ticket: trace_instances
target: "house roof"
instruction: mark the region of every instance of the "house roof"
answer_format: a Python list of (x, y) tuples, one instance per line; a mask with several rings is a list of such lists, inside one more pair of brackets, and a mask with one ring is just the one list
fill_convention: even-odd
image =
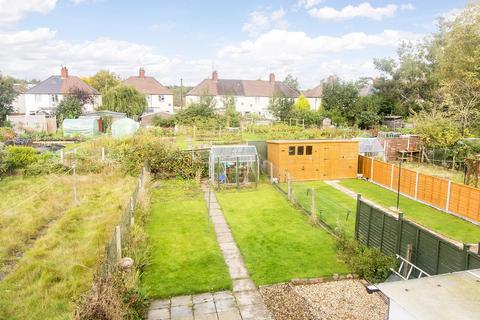
[(29, 94), (66, 94), (70, 93), (74, 90), (78, 89), (84, 91), (89, 94), (95, 95), (99, 95), (99, 92), (95, 89), (87, 84), (77, 76), (72, 76), (62, 77), (59, 75), (54, 75), (41, 82), (35, 86), (31, 88), (24, 93)]
[(211, 79), (205, 79), (198, 85), (188, 92), (187, 95), (191, 96), (210, 95), (230, 95), (239, 96), (262, 97), (272, 97), (276, 95), (285, 95), (286, 97), (295, 98), (300, 94), (283, 83), (278, 81), (248, 80), (224, 79), (219, 79), (215, 80)]
[(173, 95), (173, 93), (154, 78), (149, 76), (132, 76), (127, 79), (123, 81), (124, 84), (132, 86), (140, 92), (144, 94), (169, 95)]
[(311, 89), (307, 90), (303, 92), (304, 96), (308, 98), (315, 98), (322, 97), (323, 93), (323, 85), (322, 83)]

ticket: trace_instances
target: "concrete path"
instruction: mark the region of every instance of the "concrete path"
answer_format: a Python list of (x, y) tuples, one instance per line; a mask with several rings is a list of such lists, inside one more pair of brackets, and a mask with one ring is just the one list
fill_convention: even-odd
[[(231, 278), (232, 279), (233, 291), (226, 291), (174, 297), (170, 299), (159, 300), (153, 301), (150, 307), (148, 315), (148, 320), (168, 320), (179, 319), (192, 320), (190, 319), (201, 320), (213, 319), (220, 320), (254, 320), (271, 319), (271, 318), (260, 294), (254, 283), (250, 278), (242, 257), (214, 193), (210, 193), (210, 209), (209, 216), (214, 226), (216, 236)], [(202, 190), (204, 191), (205, 199), (208, 206), (209, 200), (209, 194), (208, 187), (203, 185)]]

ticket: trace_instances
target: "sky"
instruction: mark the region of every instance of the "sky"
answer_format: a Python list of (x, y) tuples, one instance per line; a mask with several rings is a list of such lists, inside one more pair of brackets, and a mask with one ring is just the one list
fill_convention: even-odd
[(165, 85), (178, 85), (182, 77), (184, 85), (195, 85), (203, 79), (210, 77), (213, 70), (218, 70), (219, 78), (232, 79), (268, 79), (269, 73), (274, 72), (278, 81), (290, 73), (299, 79), (301, 88), (306, 89), (316, 85), (331, 73), (347, 80), (378, 76), (373, 64), (373, 58), (394, 57), (400, 41), (418, 41), (436, 30), (436, 22), (440, 16), (451, 18), (466, 5), (467, 1), (400, 0), (384, 1), (326, 0), (221, 1), (205, 0), (166, 1), (118, 0), (0, 0), (0, 73), (24, 79), (44, 79), (59, 72), (62, 65), (67, 66), (71, 75), (89, 76), (104, 68), (117, 73), (123, 78), (138, 74), (139, 67), (144, 67), (147, 74), (155, 77)]

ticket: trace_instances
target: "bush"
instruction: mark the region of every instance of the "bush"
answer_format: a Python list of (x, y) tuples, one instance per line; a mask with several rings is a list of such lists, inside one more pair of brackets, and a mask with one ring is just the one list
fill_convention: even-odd
[(46, 153), (39, 156), (38, 160), (26, 166), (23, 172), (26, 176), (44, 175), (51, 174), (57, 174), (62, 173), (67, 171), (68, 169), (67, 167), (59, 163), (53, 158), (53, 154), (49, 153)]
[(30, 165), (38, 160), (38, 156), (37, 152), (34, 148), (30, 147), (20, 146), (7, 146), (5, 149), (4, 161), (5, 161), (8, 171), (12, 171), (18, 169), (23, 169)]
[(337, 247), (340, 253), (341, 258), (349, 265), (353, 272), (357, 274), (361, 277), (372, 283), (377, 283), (385, 281), (391, 272), (390, 269), (396, 267), (396, 260), (394, 256), (385, 255), (375, 248), (370, 248), (360, 245), (357, 241), (347, 237), (342, 233), (337, 240)]
[(0, 142), (6, 141), (15, 138), (15, 133), (13, 129), (8, 127), (0, 127)]

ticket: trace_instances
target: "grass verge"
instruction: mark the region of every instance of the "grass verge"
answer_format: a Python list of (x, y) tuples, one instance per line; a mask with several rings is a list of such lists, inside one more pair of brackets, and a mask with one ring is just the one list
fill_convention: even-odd
[[(475, 243), (480, 241), (480, 227), (455, 216), (433, 208), (429, 206), (400, 195), (400, 210), (404, 213), (404, 217), (434, 231), (454, 240), (466, 243)], [(396, 207), (397, 193), (374, 184), (360, 179), (347, 179), (340, 182), (340, 184), (360, 194), (364, 197), (385, 207)]]
[(45, 235), (35, 241), (33, 245), (17, 264), (15, 268), (0, 284), (0, 319), (64, 319), (72, 317), (75, 306), (74, 302), (91, 286), (95, 272), (104, 250), (105, 242), (109, 239), (133, 188), (133, 178), (114, 175), (98, 175), (99, 180), (95, 179), (88, 192), (80, 196), (81, 200), (79, 205), (66, 211), (47, 231)]
[(309, 224), (308, 218), (296, 209), (280, 194), (269, 184), (259, 184), (258, 190), (244, 190), (240, 191), (232, 190), (217, 193), (217, 197), (221, 205), (228, 222), (233, 232), (234, 237), (241, 251), (250, 274), (257, 285), (269, 284), (287, 281), (296, 278), (322, 277), (336, 273), (348, 273), (347, 267), (338, 259), (334, 239), (325, 231)]
[(197, 181), (166, 180), (159, 181), (157, 187), (152, 190), (152, 202), (149, 220), (146, 227), (150, 249), (151, 260), (142, 278), (142, 286), (150, 298), (159, 298), (187, 294), (227, 289), (231, 288), (231, 281), (214, 233), (213, 226), (209, 220), (206, 205)]

